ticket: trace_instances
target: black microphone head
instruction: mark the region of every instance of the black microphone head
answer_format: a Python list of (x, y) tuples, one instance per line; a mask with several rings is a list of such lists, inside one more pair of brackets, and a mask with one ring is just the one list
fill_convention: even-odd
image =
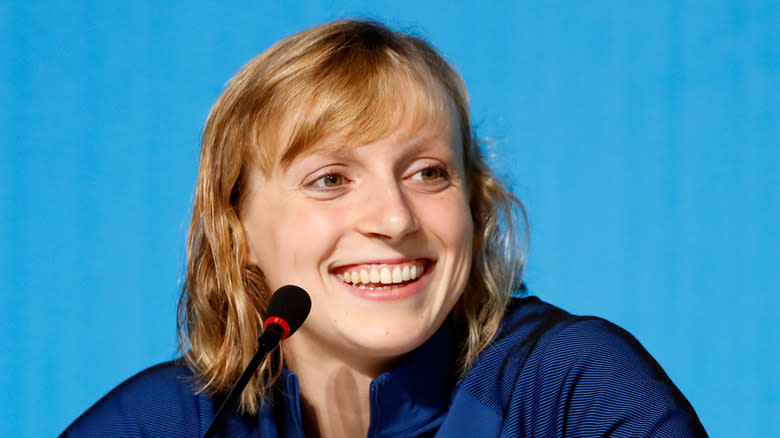
[(309, 314), (311, 307), (311, 301), (307, 292), (298, 286), (290, 285), (286, 285), (279, 288), (272, 296), (269, 302), (266, 312), (266, 320), (272, 317), (276, 317), (284, 320), (289, 325), (289, 332), (286, 337), (292, 335), (303, 323)]

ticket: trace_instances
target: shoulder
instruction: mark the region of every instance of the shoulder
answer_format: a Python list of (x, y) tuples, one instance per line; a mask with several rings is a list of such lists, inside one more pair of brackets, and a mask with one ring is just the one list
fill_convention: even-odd
[(474, 398), (501, 416), (504, 431), (512, 435), (532, 436), (551, 434), (599, 436), (611, 433), (621, 436), (645, 436), (657, 434), (668, 436), (688, 436), (704, 434), (694, 410), (653, 358), (632, 335), (621, 328), (601, 318), (575, 316), (533, 297), (513, 300), (492, 345), (484, 351), (470, 373), (464, 378), (462, 387)]
[(590, 373), (630, 373), (647, 377), (668, 379), (658, 364), (632, 335), (618, 326), (602, 318), (573, 315), (535, 297), (512, 300), (493, 343), (483, 352), (473, 370), (480, 370), (485, 362), (491, 363), (494, 370), (499, 363), (501, 372), (516, 377), (525, 377), (529, 370), (544, 369), (546, 377), (572, 373), (583, 367)]
[(120, 384), (91, 407), (66, 429), (62, 436), (112, 436), (116, 437), (133, 436), (198, 436), (207, 426), (213, 411), (211, 400), (204, 393), (199, 395), (192, 371), (181, 361), (173, 361), (156, 365), (139, 373)]
[(528, 297), (520, 299), (513, 299), (502, 321), (498, 331), (491, 345), (484, 351), (461, 383), (461, 388), (469, 392), (479, 400), (500, 412), (511, 398), (515, 381), (526, 368), (528, 359), (543, 346), (544, 340), (552, 338), (555, 334), (574, 321), (576, 317), (535, 297)]

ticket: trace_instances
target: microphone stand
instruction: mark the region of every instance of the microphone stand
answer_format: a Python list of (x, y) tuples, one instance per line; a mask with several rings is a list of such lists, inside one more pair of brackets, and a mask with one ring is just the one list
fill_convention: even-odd
[(224, 412), (233, 410), (234, 405), (262, 361), (268, 353), (278, 346), (284, 334), (283, 328), (276, 324), (270, 324), (258, 339), (258, 349), (236, 383), (232, 388), (223, 402), (217, 411), (213, 419), (202, 438), (208, 438), (212, 437)]

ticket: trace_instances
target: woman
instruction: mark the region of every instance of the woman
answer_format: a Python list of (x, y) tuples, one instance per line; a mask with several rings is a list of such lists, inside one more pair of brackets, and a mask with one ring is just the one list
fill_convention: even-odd
[(522, 207), (488, 170), (471, 130), (467, 92), (459, 76), (426, 42), (370, 22), (340, 21), (310, 29), (281, 41), (247, 64), (231, 81), (215, 105), (206, 123), (189, 245), (187, 278), (180, 304), (180, 334), (183, 359), (146, 370), (110, 393), (66, 430), (65, 435), (134, 436), (201, 436), (222, 400), (253, 355), (270, 293), (286, 283), (301, 286), (311, 294), (312, 312), (300, 330), (267, 359), (241, 396), (239, 407), (222, 421), (218, 434), (225, 436), (585, 436), (704, 436), (695, 412), (652, 358), (629, 334), (600, 319), (574, 317), (535, 298), (512, 298), (513, 292), (525, 291), (519, 282), (524, 260), (517, 225), (523, 225)]

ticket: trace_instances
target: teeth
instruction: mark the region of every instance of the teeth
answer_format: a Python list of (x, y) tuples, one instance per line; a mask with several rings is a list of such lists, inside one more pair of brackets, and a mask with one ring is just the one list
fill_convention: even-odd
[(379, 284), (386, 285), (395, 284), (418, 279), (424, 272), (424, 266), (421, 264), (406, 264), (392, 267), (386, 266), (371, 268), (362, 268), (358, 270), (351, 271), (347, 271), (337, 274), (337, 278), (343, 282), (356, 285), (362, 288), (376, 290), (380, 289), (385, 286), (378, 286)]
[(363, 284), (356, 285), (357, 288), (365, 290), (386, 290), (391, 289), (394, 287), (392, 286), (369, 286), (364, 284)]
[(401, 268), (396, 266), (392, 272), (392, 282), (397, 283), (403, 282), (402, 281), (402, 277)]
[(383, 267), (380, 272), (381, 276), (381, 280), (382, 284), (388, 284), (392, 283), (392, 275), (390, 271), (387, 267)]

